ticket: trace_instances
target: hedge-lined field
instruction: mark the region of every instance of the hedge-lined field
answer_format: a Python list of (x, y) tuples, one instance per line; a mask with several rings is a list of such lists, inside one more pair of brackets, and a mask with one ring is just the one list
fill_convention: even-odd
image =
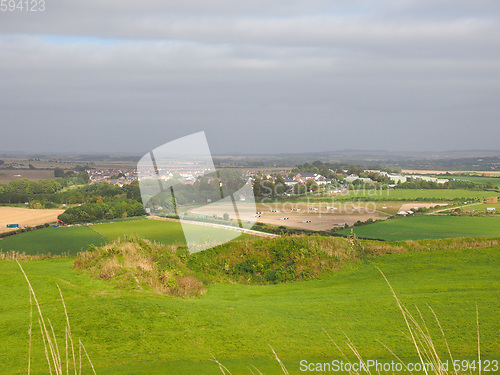
[[(362, 238), (380, 239), (389, 241), (408, 240), (433, 239), (456, 237), (500, 237), (500, 217), (490, 216), (481, 217), (471, 216), (446, 216), (431, 215), (425, 216), (399, 218), (383, 221), (352, 228), (353, 232), (358, 236)], [(351, 234), (351, 227), (338, 233), (346, 235)]]

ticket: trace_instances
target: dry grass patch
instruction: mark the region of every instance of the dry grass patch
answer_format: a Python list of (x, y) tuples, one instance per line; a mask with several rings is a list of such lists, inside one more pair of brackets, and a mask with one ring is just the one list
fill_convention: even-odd
[(111, 281), (121, 287), (140, 289), (148, 289), (178, 297), (186, 297), (202, 295), (206, 290), (202, 283), (194, 277), (181, 260), (177, 246), (167, 246), (136, 238), (127, 238), (118, 240), (99, 248), (94, 247), (89, 251), (78, 254), (74, 262), (74, 268), (83, 270), (90, 273), (92, 277)]

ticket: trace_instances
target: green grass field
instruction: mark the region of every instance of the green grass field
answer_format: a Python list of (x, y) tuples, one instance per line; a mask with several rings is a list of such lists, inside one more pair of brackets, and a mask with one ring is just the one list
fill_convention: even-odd
[(0, 240), (0, 250), (4, 252), (11, 251), (24, 252), (30, 255), (51, 253), (53, 255), (66, 253), (73, 254), (87, 249), (90, 244), (101, 245), (105, 243), (105, 239), (100, 235), (91, 229), (85, 226), (79, 227), (49, 227), (6, 237)]
[(454, 189), (396, 189), (388, 191), (386, 190), (376, 192), (370, 191), (350, 192), (348, 195), (335, 197), (338, 200), (351, 200), (360, 197), (365, 197), (369, 200), (376, 201), (407, 200), (411, 201), (426, 200), (444, 201), (455, 200), (466, 200), (479, 199), (484, 200), (488, 197), (493, 196), (498, 196), (499, 193), (488, 191), (478, 191)]
[(114, 240), (125, 235), (134, 235), (154, 241), (161, 242), (167, 244), (181, 244), (185, 243), (185, 240), (181, 224), (176, 222), (150, 220), (144, 219), (146, 220), (141, 220), (125, 222), (98, 224), (90, 226), (98, 232), (110, 240)]
[[(341, 270), (316, 280), (277, 285), (256, 286), (223, 284), (209, 286), (207, 294), (199, 298), (177, 299), (143, 291), (121, 289), (105, 281), (92, 279), (72, 269), (72, 258), (47, 260), (21, 262), (31, 281), (46, 317), (50, 318), (56, 330), (59, 343), (64, 347), (64, 316), (56, 284), (61, 287), (66, 302), (74, 340), (82, 340), (99, 374), (221, 374), (216, 364), (210, 361), (213, 355), (230, 369), (233, 374), (249, 374), (248, 366), (255, 365), (265, 374), (282, 374), (268, 345), (273, 347), (292, 374), (299, 374), (300, 359), (329, 361), (340, 357), (324, 330), (347, 352), (345, 332), (365, 359), (394, 359), (377, 340), (381, 341), (403, 358), (417, 360), (414, 348), (401, 331), (406, 330), (404, 321), (386, 283), (370, 262), (354, 262)], [(451, 250), (387, 255), (371, 260), (383, 270), (403, 302), (415, 313), (414, 303), (420, 307), (441, 353), (446, 351), (439, 331), (426, 304), (430, 305), (438, 314), (455, 359), (476, 357), (477, 345), (475, 303), (479, 309), (482, 356), (486, 358), (500, 356), (498, 337), (500, 326), (498, 319), (500, 283), (497, 276), (500, 248)], [(29, 307), (28, 288), (16, 263), (11, 261), (0, 261), (0, 335), (0, 374), (23, 374), (27, 370)], [(48, 373), (38, 326), (35, 320), (33, 346), (32, 374)], [(87, 364), (85, 374), (92, 373)]]
[(460, 201), (475, 200), (484, 200), (488, 197), (495, 196), (500, 196), (500, 193), (491, 191), (481, 191), (457, 189), (420, 189), (366, 190), (361, 189), (352, 191), (344, 195), (338, 195), (327, 197), (323, 197), (316, 195), (302, 196), (286, 200), (299, 202), (310, 201), (326, 202), (339, 201), (355, 201), (359, 199), (366, 201), (382, 202), (397, 201), (417, 201), (422, 200), (428, 202), (451, 201), (456, 200)]
[(452, 175), (454, 176), (445, 176), (441, 178), (447, 178), (459, 180), (463, 180), (481, 184), (486, 184), (489, 182), (498, 187), (500, 187), (500, 178), (496, 177), (492, 177), (468, 176), (458, 176)]
[[(439, 216), (424, 216), (401, 218), (388, 220), (353, 228), (354, 233), (358, 236), (362, 238), (380, 239), (389, 241), (404, 240), (434, 239), (456, 237), (500, 237), (500, 217), (496, 216), (486, 217), (450, 216)], [(352, 233), (350, 228), (338, 232), (345, 235)]]
[[(165, 244), (177, 244), (182, 245), (186, 243), (183, 230), (181, 224), (177, 222), (164, 221), (158, 220), (146, 220), (141, 220), (125, 222), (92, 225), (92, 228), (110, 240), (114, 240), (125, 235), (132, 235)], [(221, 229), (217, 229), (194, 224), (190, 226), (188, 223), (187, 227), (196, 228), (196, 234), (201, 239), (205, 238), (216, 241), (226, 239), (229, 232), (230, 236), (236, 232)], [(236, 238), (236, 240), (245, 240), (255, 238), (255, 236), (243, 234)], [(214, 238), (209, 238), (210, 235)]]
[[(0, 250), (4, 252), (9, 251), (25, 252), (30, 255), (51, 253), (53, 255), (66, 253), (73, 254), (85, 250), (92, 244), (99, 246), (103, 244), (108, 240), (114, 240), (125, 235), (134, 235), (165, 244), (185, 244), (184, 234), (180, 223), (164, 221), (141, 219), (143, 220), (133, 220), (114, 223), (108, 223), (77, 227), (51, 227), (14, 235), (0, 240)], [(210, 227), (210, 233), (218, 236), (213, 240), (224, 239), (228, 231), (222, 229), (213, 231)], [(209, 233), (207, 227), (197, 226), (197, 231), (201, 238)], [(246, 240), (256, 238), (252, 235), (242, 234), (235, 240)]]

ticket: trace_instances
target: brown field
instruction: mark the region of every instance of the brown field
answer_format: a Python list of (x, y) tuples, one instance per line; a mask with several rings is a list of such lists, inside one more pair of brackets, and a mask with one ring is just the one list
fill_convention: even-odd
[(425, 175), (432, 174), (436, 175), (449, 173), (452, 174), (463, 174), (467, 173), (480, 175), (483, 174), (493, 176), (500, 176), (500, 171), (461, 171), (439, 170), (407, 170), (403, 169), (402, 172), (404, 174), (423, 174)]
[[(305, 202), (289, 203), (260, 203), (256, 204), (256, 209), (243, 210), (239, 212), (240, 216), (243, 220), (256, 220), (259, 222), (296, 228), (315, 230), (328, 230), (337, 226), (341, 223), (346, 223), (352, 226), (357, 220), (364, 221), (371, 219), (376, 220), (385, 219), (391, 215), (387, 214), (378, 210), (376, 205), (368, 203), (354, 204), (350, 202), (335, 203), (335, 205), (324, 203), (309, 203)], [(231, 219), (235, 219), (232, 214), (233, 210), (232, 204), (216, 204), (210, 206), (210, 211), (206, 211), (206, 207), (200, 207), (189, 209), (192, 214), (203, 214), (210, 215), (214, 213), (221, 217), (225, 213), (230, 214)], [(263, 212), (257, 218), (255, 212)], [(286, 221), (281, 219), (288, 216)], [(271, 212), (271, 210), (276, 210), (280, 212)], [(302, 221), (310, 221), (308, 224)]]
[[(282, 225), (295, 228), (315, 230), (328, 230), (338, 226), (342, 223), (346, 223), (351, 226), (357, 221), (365, 221), (369, 219), (378, 220), (384, 220), (390, 216), (378, 210), (375, 204), (345, 202), (332, 204), (323, 203), (310, 203), (302, 202), (300, 203), (287, 203), (257, 204), (257, 211), (262, 212), (257, 219), (258, 222), (266, 223), (276, 225)], [(277, 210), (280, 212), (271, 212), (271, 210)], [(288, 220), (281, 220), (287, 216)], [(311, 221), (305, 224), (304, 221)]]
[(33, 226), (56, 221), (58, 215), (62, 214), (65, 211), (61, 209), (31, 209), (12, 207), (0, 207), (0, 232), (3, 232), (11, 230), (6, 228), (6, 224), (19, 224), (19, 226)]
[(0, 169), (0, 183), (8, 183), (14, 180), (25, 178), (35, 181), (46, 179), (54, 178), (54, 170), (39, 170), (19, 169), (15, 170), (7, 169)]

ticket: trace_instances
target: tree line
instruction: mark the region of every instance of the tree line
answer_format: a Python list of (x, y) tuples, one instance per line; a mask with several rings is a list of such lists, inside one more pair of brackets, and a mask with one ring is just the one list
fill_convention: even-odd
[(90, 203), (83, 204), (79, 206), (68, 208), (65, 212), (58, 216), (58, 219), (67, 224), (81, 223), (130, 217), (146, 215), (146, 212), (142, 204), (136, 200), (126, 199), (125, 200), (106, 202)]

